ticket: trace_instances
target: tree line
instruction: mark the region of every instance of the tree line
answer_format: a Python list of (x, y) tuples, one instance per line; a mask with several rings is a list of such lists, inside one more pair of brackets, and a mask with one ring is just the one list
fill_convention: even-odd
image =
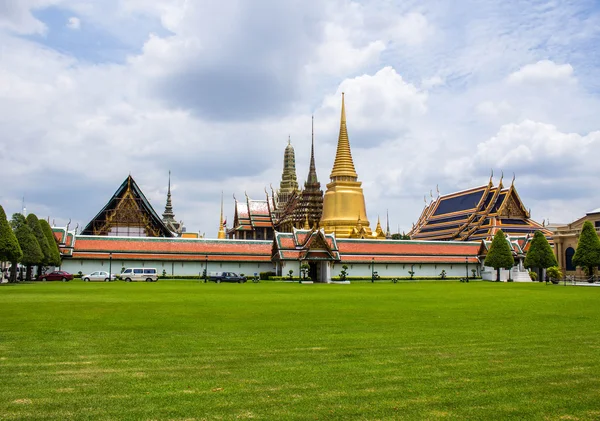
[[(600, 238), (596, 232), (594, 225), (590, 221), (586, 221), (583, 226), (580, 234), (576, 251), (572, 259), (574, 265), (582, 268), (587, 276), (594, 276), (594, 272), (596, 267), (600, 266)], [(543, 269), (555, 268), (558, 264), (552, 249), (544, 235), (541, 231), (536, 231), (526, 255), (524, 265), (527, 268), (534, 269), (538, 280), (542, 280)], [(498, 230), (495, 235), (484, 262), (485, 266), (493, 267), (497, 272), (497, 281), (500, 281), (500, 269), (504, 268), (508, 270), (513, 267), (515, 263), (513, 258), (512, 249), (505, 235), (502, 230)], [(561, 276), (560, 270), (554, 272)]]
[(57, 267), (61, 265), (61, 260), (59, 248), (49, 223), (45, 220), (37, 218), (36, 214), (30, 214), (26, 217), (19, 213), (12, 214), (12, 219), (8, 222), (4, 209), (0, 205), (0, 262), (10, 262), (10, 270), (9, 283), (17, 282), (17, 275), (18, 263), (26, 267), (25, 280), (31, 281), (33, 267), (37, 267), (37, 278), (42, 274), (43, 267), (48, 266)]

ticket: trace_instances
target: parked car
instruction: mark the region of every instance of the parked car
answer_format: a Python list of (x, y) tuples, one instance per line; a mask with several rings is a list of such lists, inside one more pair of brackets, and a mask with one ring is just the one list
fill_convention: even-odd
[(158, 274), (156, 268), (127, 268), (121, 273), (120, 278), (126, 281), (126, 282), (137, 281), (156, 282), (158, 279)]
[(85, 282), (94, 281), (103, 281), (107, 282), (116, 280), (116, 275), (111, 273), (110, 278), (107, 271), (96, 271), (87, 275), (83, 275), (82, 278)]
[(226, 282), (245, 283), (246, 281), (246, 277), (237, 274), (232, 272), (216, 272), (210, 274), (209, 279), (210, 281), (218, 283), (222, 282)]
[(38, 279), (42, 281), (55, 281), (60, 280), (64, 282), (67, 282), (73, 279), (73, 275), (65, 271), (55, 271), (46, 274), (42, 274)]

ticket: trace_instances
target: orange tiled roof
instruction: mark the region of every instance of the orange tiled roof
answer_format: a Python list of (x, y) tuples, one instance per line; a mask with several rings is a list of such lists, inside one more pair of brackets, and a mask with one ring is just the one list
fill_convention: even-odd
[(209, 260), (237, 260), (270, 261), (271, 241), (217, 240), (170, 238), (148, 238), (77, 236), (73, 254), (75, 258), (90, 256), (95, 256), (99, 258), (108, 258), (108, 253), (113, 252), (113, 258), (118, 255), (124, 258), (142, 256), (147, 259), (170, 260), (204, 260), (207, 255)]
[(413, 241), (391, 240), (374, 240), (364, 241), (348, 239), (337, 239), (337, 245), (342, 256), (353, 254), (364, 255), (420, 255), (443, 256), (460, 256), (477, 255), (480, 246), (480, 242), (460, 242), (438, 241)]

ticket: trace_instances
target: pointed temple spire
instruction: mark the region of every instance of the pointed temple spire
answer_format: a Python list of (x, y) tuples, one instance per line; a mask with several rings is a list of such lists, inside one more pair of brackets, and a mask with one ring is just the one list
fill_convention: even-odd
[(162, 220), (165, 225), (173, 232), (179, 235), (182, 231), (182, 223), (175, 220), (175, 216), (173, 210), (172, 204), (171, 193), (170, 180), (171, 172), (169, 170), (167, 199), (166, 203), (165, 210), (162, 215)]
[(291, 144), (291, 139), (292, 138), (288, 137), (288, 144), (285, 149), (284, 155), (284, 159), (282, 177), (280, 184), (280, 189), (279, 194), (289, 195), (293, 192), (298, 190), (298, 185), (296, 172), (295, 159), (295, 152), (293, 147)]
[(341, 114), (340, 129), (336, 154), (333, 168), (330, 177), (332, 181), (336, 180), (339, 176), (346, 180), (357, 181), (357, 173), (356, 173), (352, 157), (346, 124), (344, 93), (342, 93), (342, 101)]
[(311, 156), (310, 160), (309, 171), (306, 183), (305, 184), (305, 188), (309, 185), (318, 183), (318, 178), (317, 178), (315, 161), (314, 152), (314, 116), (312, 116), (311, 145)]
[(387, 239), (391, 239), (391, 235), (389, 221), (389, 212), (390, 211), (386, 210), (386, 221), (387, 219), (386, 226), (386, 231), (385, 235)]
[(168, 188), (167, 199), (164, 213), (163, 214), (163, 220), (172, 219), (174, 219), (174, 214), (172, 204), (171, 195), (170, 180), (171, 172), (169, 169), (168, 184)]
[(222, 191), (221, 200), (220, 220), (218, 235), (217, 239), (225, 239), (226, 237), (223, 221), (223, 193)]

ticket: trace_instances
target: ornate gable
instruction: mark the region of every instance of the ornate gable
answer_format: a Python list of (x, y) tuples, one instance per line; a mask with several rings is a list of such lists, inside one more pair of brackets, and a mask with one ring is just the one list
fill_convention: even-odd
[(130, 175), (122, 184), (113, 196), (100, 212), (92, 219), (82, 231), (82, 235), (98, 235), (148, 237), (173, 237), (174, 235), (165, 225), (156, 213), (135, 181)]

